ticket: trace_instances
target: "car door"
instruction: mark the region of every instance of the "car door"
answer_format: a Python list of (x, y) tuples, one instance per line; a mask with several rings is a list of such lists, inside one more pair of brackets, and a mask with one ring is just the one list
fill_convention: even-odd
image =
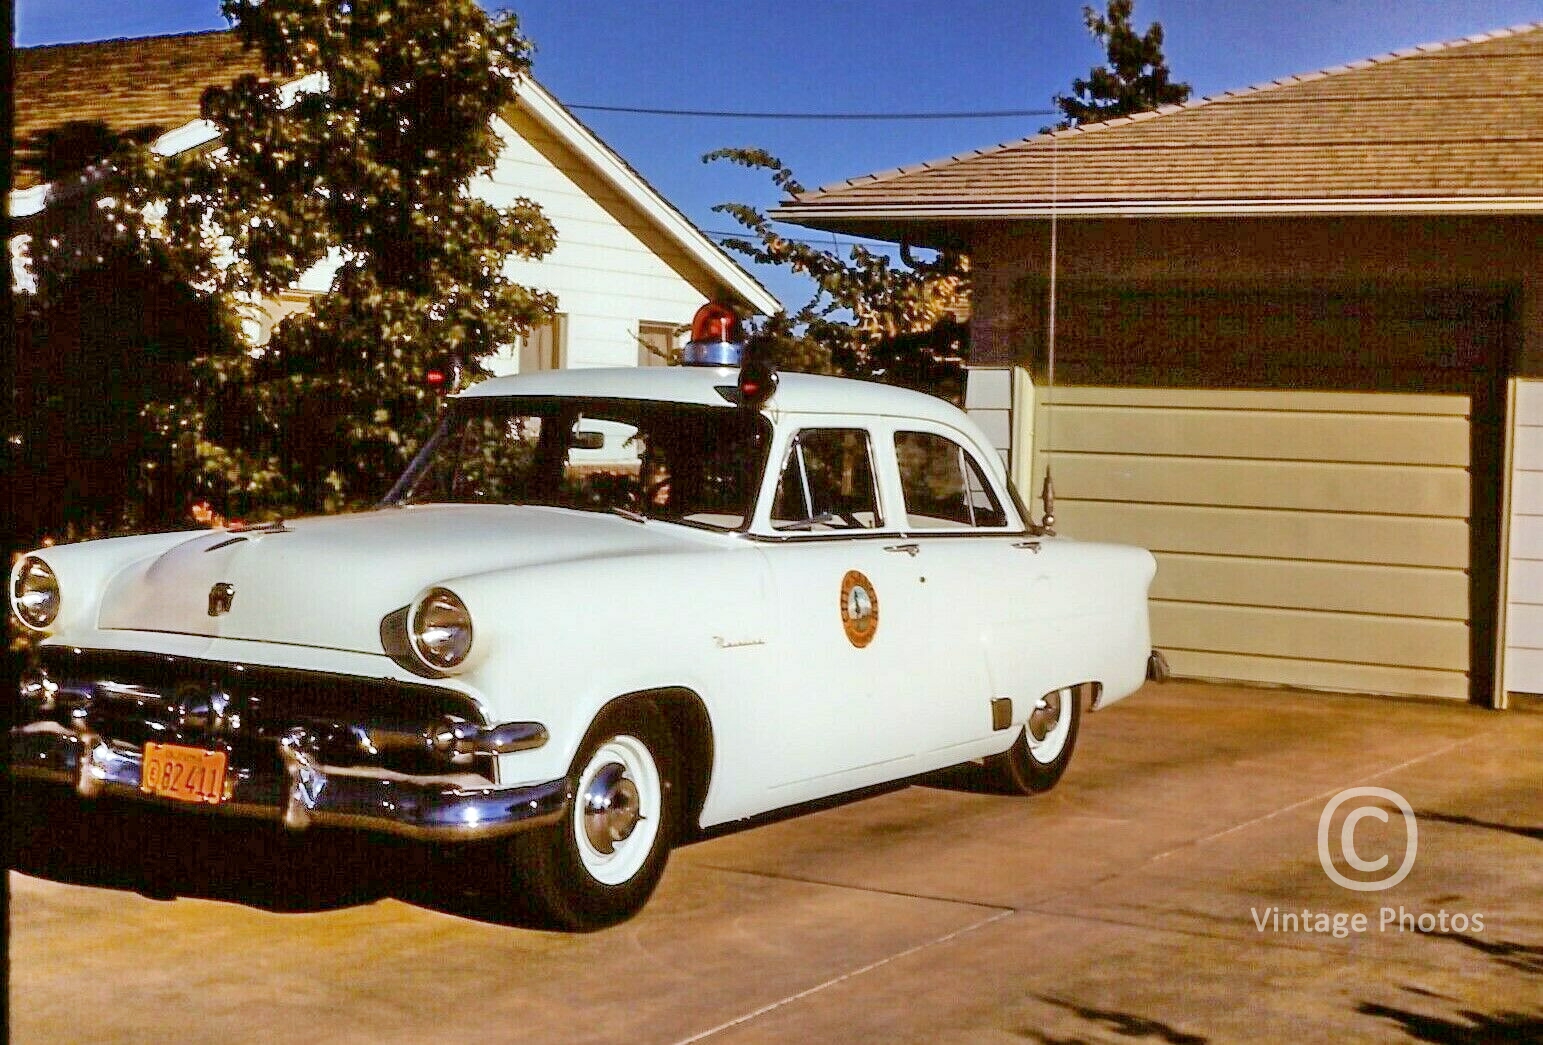
[(775, 589), (780, 696), (760, 710), (766, 781), (783, 805), (907, 775), (924, 731), (915, 706), (925, 691), (916, 680), (931, 611), (915, 557), (890, 521), (877, 479), (876, 435), (864, 422), (822, 422), (797, 428), (782, 446), (779, 479), (763, 521), (767, 535), (761, 541)]
[(977, 755), (995, 745), (992, 735), (1005, 727), (993, 716), (993, 699), (1012, 698), (1018, 718), (1025, 712), (1020, 663), (1030, 654), (1028, 633), (1020, 626), (1025, 609), (1024, 600), (1032, 597), (1050, 559), (1036, 557), (1014, 506), (996, 486), (972, 442), (946, 427), (922, 421), (895, 421), (890, 437), (905, 539), (917, 549), (915, 558), (934, 608), (928, 639), (932, 655), (919, 672), (933, 698), (924, 706), (929, 744), (919, 753), (927, 768), (951, 764)]

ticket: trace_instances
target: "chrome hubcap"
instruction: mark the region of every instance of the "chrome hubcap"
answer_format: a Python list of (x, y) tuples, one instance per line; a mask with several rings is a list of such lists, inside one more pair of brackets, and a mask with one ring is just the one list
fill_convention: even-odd
[(1076, 706), (1073, 702), (1081, 699), (1077, 688), (1065, 688), (1045, 694), (1036, 704), (1028, 719), (1025, 735), (1030, 758), (1043, 765), (1052, 764), (1064, 754), (1070, 735)]
[(589, 842), (597, 852), (608, 855), (614, 852), (616, 844), (630, 837), (642, 817), (640, 797), (636, 784), (627, 776), (625, 767), (612, 761), (600, 768), (593, 776), (583, 796), (583, 829)]
[(1043, 743), (1059, 721), (1061, 713), (1061, 696), (1058, 690), (1041, 698), (1030, 715), (1027, 724), (1030, 740), (1035, 743)]
[(600, 744), (590, 756), (577, 781), (577, 792), (570, 828), (583, 871), (601, 885), (621, 886), (631, 881), (657, 851), (666, 820), (663, 806), (664, 784), (652, 753), (643, 739), (622, 733)]

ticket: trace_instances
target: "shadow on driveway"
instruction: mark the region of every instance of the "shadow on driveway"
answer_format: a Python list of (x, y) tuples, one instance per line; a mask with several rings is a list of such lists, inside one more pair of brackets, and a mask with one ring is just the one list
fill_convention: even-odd
[(490, 844), (444, 846), (321, 827), (290, 835), (275, 823), (201, 815), (198, 810), (172, 811), (109, 799), (81, 802), (68, 789), (21, 782), (10, 795), (7, 865), (22, 873), (63, 883), (135, 892), (153, 899), (195, 898), (236, 903), (276, 913), (310, 913), (364, 905), (389, 898), (463, 917), (524, 928), (545, 928), (526, 910), (499, 905), (493, 889), (471, 892), (465, 884), (493, 882), (489, 876), (509, 873), (498, 846)]

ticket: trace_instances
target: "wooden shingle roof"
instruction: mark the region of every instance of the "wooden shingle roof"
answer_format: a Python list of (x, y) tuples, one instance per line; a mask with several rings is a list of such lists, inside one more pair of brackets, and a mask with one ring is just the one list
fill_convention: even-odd
[(822, 227), (853, 227), (866, 220), (1044, 215), (1054, 202), (1060, 215), (1453, 210), (1493, 213), (1543, 210), (1543, 22), (1438, 45), (1428, 45), (1119, 120), (1034, 137), (906, 168), (856, 178), (803, 193), (772, 212), (777, 218)]
[(258, 53), (246, 51), (228, 30), (177, 35), (22, 48), (15, 51), (14, 76), (16, 164), (16, 188), (25, 189), (42, 181), (47, 140), (72, 131), (79, 140), (94, 128), (147, 140), (199, 118), (201, 94), (208, 85), (231, 83), (238, 75), (262, 72)]

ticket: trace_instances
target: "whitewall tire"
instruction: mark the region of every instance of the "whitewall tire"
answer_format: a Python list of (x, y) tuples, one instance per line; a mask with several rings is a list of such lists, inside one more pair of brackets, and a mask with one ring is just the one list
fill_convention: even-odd
[(1072, 758), (1080, 726), (1083, 687), (1066, 687), (1047, 694), (1037, 701), (1015, 741), (1005, 752), (985, 759), (986, 776), (993, 789), (1010, 794), (1037, 794), (1050, 790), (1059, 782)]
[(663, 873), (675, 827), (673, 783), (674, 755), (669, 728), (652, 703), (634, 702), (602, 712), (580, 749), (571, 774), (574, 795), (562, 820), (552, 827), (514, 836), (514, 888), (523, 890), (536, 915), (558, 928), (585, 930), (601, 928), (628, 919), (646, 903)]

